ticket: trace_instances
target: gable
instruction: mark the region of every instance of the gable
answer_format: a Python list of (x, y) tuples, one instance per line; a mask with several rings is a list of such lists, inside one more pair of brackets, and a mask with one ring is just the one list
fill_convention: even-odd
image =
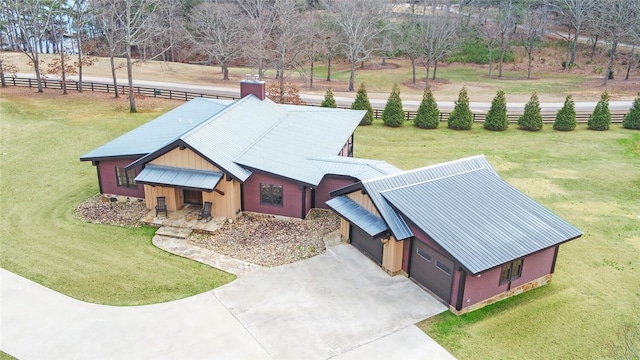
[(149, 164), (169, 166), (174, 167), (196, 169), (200, 170), (217, 171), (221, 171), (205, 159), (193, 151), (189, 148), (181, 148), (177, 147), (172, 150), (149, 162)]

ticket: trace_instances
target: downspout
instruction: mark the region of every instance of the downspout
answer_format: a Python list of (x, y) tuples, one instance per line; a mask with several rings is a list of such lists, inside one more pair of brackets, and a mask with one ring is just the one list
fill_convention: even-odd
[(456, 304), (456, 310), (461, 311), (464, 303), (464, 291), (466, 280), (467, 274), (464, 270), (460, 269), (460, 276), (458, 290), (458, 294)]
[(99, 164), (101, 162), (97, 161), (93, 163), (96, 167), (98, 180), (99, 186), (99, 190), (100, 194), (103, 194), (103, 188), (102, 184), (100, 171)]
[(306, 186), (302, 186), (301, 189), (301, 206), (302, 204), (301, 213), (301, 219), (305, 219), (306, 211)]

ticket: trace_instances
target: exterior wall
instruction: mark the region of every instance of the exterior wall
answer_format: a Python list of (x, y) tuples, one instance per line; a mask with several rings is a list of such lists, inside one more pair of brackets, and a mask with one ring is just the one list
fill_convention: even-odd
[(383, 249), (383, 253), (382, 268), (391, 275), (395, 275), (399, 273), (403, 269), (401, 268), (402, 262), (403, 249), (405, 242), (403, 241), (396, 241), (394, 237), (390, 235), (390, 238), (385, 240)]
[[(441, 255), (455, 263), (457, 262), (453, 259), (449, 259), (451, 258), (430, 238), (419, 229), (412, 224), (408, 222), (408, 226), (415, 236), (413, 241), (420, 241), (426, 244), (437, 252)], [(409, 274), (409, 259), (411, 255), (411, 247), (407, 241), (407, 246), (404, 246), (402, 258), (402, 270)]]
[(345, 177), (325, 176), (319, 184), (315, 191), (315, 202), (314, 207), (318, 208), (329, 209), (325, 202), (331, 199), (330, 192), (335, 190), (349, 185), (354, 183), (353, 178)]
[(349, 241), (349, 229), (350, 225), (348, 221), (343, 218), (341, 218), (340, 225), (340, 232), (341, 240), (344, 241)]
[(215, 188), (224, 193), (224, 195), (214, 191), (210, 192), (203, 192), (203, 202), (208, 201), (212, 203), (212, 216), (220, 216), (235, 220), (238, 212), (241, 210), (241, 192), (240, 183), (235, 180), (227, 181), (223, 178)]
[(347, 194), (347, 198), (348, 197), (366, 209), (373, 214), (374, 214), (379, 217), (380, 217), (380, 215), (375, 206), (367, 194), (364, 194), (360, 191), (357, 191)]
[(99, 176), (100, 188), (103, 194), (119, 195), (122, 196), (140, 198), (145, 198), (144, 187), (140, 184), (138, 184), (137, 188), (118, 187), (115, 167), (125, 167), (138, 158), (128, 158), (130, 159), (108, 160), (98, 162), (97, 169)]
[(220, 170), (191, 150), (187, 148), (180, 150), (178, 147), (150, 162), (151, 164), (193, 169), (216, 171), (220, 172)]
[(146, 207), (149, 209), (154, 209), (157, 203), (156, 197), (161, 196), (166, 196), (167, 211), (175, 211), (182, 208), (184, 205), (183, 193), (181, 189), (166, 187), (144, 185), (144, 192), (146, 196)]
[[(243, 183), (244, 201), (244, 211), (254, 212), (298, 218), (302, 218), (302, 197), (303, 193), (299, 184), (295, 183), (279, 178), (265, 174), (255, 172)], [(260, 204), (260, 183), (265, 183), (282, 185), (283, 189), (283, 206), (281, 207)], [(311, 199), (307, 198), (305, 203), (309, 203)]]
[(352, 134), (342, 148), (338, 155), (348, 157), (353, 157), (353, 134)]

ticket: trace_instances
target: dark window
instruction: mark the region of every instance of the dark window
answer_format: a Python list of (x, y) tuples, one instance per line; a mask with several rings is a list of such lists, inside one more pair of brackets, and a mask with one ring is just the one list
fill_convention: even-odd
[(451, 270), (449, 267), (437, 260), (436, 261), (436, 266), (441, 270), (446, 273), (446, 274), (451, 275)]
[(523, 260), (522, 258), (513, 261), (502, 266), (501, 270), (500, 281), (500, 285), (511, 281), (520, 278), (522, 273)]
[(425, 260), (429, 262), (431, 262), (431, 256), (426, 252), (420, 248), (416, 248), (417, 255), (418, 255), (424, 259)]
[(137, 185), (134, 179), (136, 178), (137, 172), (135, 168), (127, 170), (123, 167), (116, 167), (115, 170), (116, 170), (117, 184), (120, 187), (137, 188)]
[(270, 184), (260, 183), (260, 201), (261, 205), (267, 205), (283, 207), (283, 192), (282, 185)]

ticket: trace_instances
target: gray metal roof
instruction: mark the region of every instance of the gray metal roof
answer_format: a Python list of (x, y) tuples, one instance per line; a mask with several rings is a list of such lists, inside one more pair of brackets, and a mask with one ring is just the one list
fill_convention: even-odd
[(351, 199), (346, 196), (339, 196), (326, 202), (326, 204), (343, 217), (370, 235), (375, 238), (388, 231), (388, 228), (383, 220), (373, 214)]
[(385, 161), (373, 160), (339, 156), (328, 156), (326, 157), (317, 157), (309, 159), (312, 164), (320, 169), (326, 174), (349, 176), (359, 180), (365, 180), (391, 174), (402, 172), (403, 171)]
[(403, 216), (422, 230), (472, 274), (476, 274), (519, 258), (581, 236), (580, 231), (497, 176), (491, 167), (485, 167), (450, 175), (443, 171), (440, 176), (382, 192), (382, 196), (392, 204)]
[(122, 157), (148, 154), (156, 150), (190, 129), (210, 118), (230, 104), (230, 100), (219, 100), (200, 98), (196, 98), (123, 135), (91, 151), (79, 158), (83, 161), (116, 157)]
[(212, 191), (224, 175), (219, 172), (181, 168), (149, 164), (136, 176), (135, 181), (140, 183), (154, 185), (166, 185), (187, 188), (197, 190)]

